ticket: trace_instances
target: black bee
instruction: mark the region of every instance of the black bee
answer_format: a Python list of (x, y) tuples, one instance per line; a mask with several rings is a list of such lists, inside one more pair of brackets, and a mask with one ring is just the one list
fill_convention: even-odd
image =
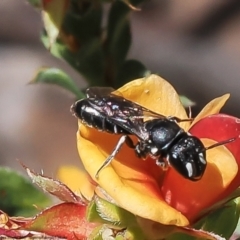
[[(119, 151), (124, 143), (135, 150), (138, 157), (144, 159), (148, 156), (156, 160), (156, 164), (166, 170), (170, 165), (174, 168), (184, 177), (193, 181), (199, 180), (203, 175), (207, 165), (206, 156), (206, 150), (220, 145), (228, 143), (234, 140), (233, 138), (223, 142), (212, 145), (206, 148), (200, 140), (200, 139), (183, 130), (178, 124), (180, 122), (193, 120), (191, 119), (180, 119), (176, 117), (167, 117), (152, 111), (122, 97), (117, 95), (111, 94), (112, 88), (96, 88), (89, 88), (86, 92), (87, 98), (78, 101), (72, 105), (71, 110), (75, 116), (81, 120), (83, 124), (109, 133), (122, 135), (119, 140), (111, 155), (105, 161), (96, 174), (96, 178), (98, 178), (99, 173), (104, 167), (108, 165)], [(129, 135), (136, 135), (139, 141), (135, 145)]]

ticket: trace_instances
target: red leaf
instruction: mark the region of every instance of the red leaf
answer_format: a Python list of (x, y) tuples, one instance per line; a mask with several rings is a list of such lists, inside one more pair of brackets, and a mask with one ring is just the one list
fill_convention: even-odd
[(84, 199), (79, 196), (78, 196), (73, 192), (64, 184), (59, 181), (53, 179), (39, 174), (37, 174), (22, 164), (25, 169), (26, 169), (27, 173), (34, 183), (40, 187), (40, 188), (49, 193), (57, 197), (61, 200), (65, 202), (79, 202), (77, 203), (85, 204), (85, 203)]
[(0, 224), (1, 228), (12, 230), (17, 229), (26, 224), (27, 221), (28, 223), (29, 218), (17, 217), (9, 217), (7, 214), (0, 210)]
[[(34, 239), (45, 239), (49, 240), (50, 238), (50, 236), (48, 235), (35, 232), (33, 232), (22, 230), (16, 230), (0, 228), (0, 239), (5, 239), (9, 238), (14, 239), (27, 239), (25, 238)], [(55, 239), (57, 240), (57, 238)]]
[(185, 227), (178, 227), (178, 231), (186, 234), (189, 236), (193, 236), (195, 240), (196, 239), (201, 239), (218, 240), (224, 240), (226, 239), (218, 235), (211, 232), (206, 231), (199, 229), (201, 230)]
[(57, 205), (45, 210), (39, 214), (33, 219), (26, 224), (23, 228), (27, 230), (35, 231), (43, 233), (56, 237), (61, 237), (69, 239), (84, 239), (89, 236), (92, 231), (98, 224), (88, 222), (85, 217), (86, 213), (86, 207), (76, 203), (63, 203), (58, 205)]
[(50, 3), (54, 1), (53, 0), (42, 0), (42, 4), (45, 9), (49, 3), (50, 5)]
[(44, 5), (52, 1), (53, 0), (42, 0), (43, 5)]
[(21, 230), (16, 230), (8, 229), (0, 228), (0, 234), (1, 240), (3, 236), (13, 238), (25, 238), (29, 236), (29, 233), (25, 231)]
[(47, 234), (43, 234), (19, 229), (21, 228), (21, 227), (26, 225), (27, 222), (29, 222), (30, 218), (16, 217), (10, 217), (5, 213), (0, 210), (0, 238), (4, 236), (5, 238), (8, 237), (16, 239), (20, 239), (28, 237), (34, 237), (43, 239), (47, 238)]
[[(235, 158), (240, 170), (240, 119), (235, 117), (224, 114), (217, 114), (215, 115), (211, 115), (198, 121), (190, 130), (192, 134), (200, 138), (208, 138), (220, 142), (232, 138), (236, 137), (236, 140), (230, 143), (225, 145), (233, 155)], [(230, 194), (233, 191), (240, 185), (240, 171), (239, 171), (233, 182), (229, 186), (223, 194), (223, 198)]]

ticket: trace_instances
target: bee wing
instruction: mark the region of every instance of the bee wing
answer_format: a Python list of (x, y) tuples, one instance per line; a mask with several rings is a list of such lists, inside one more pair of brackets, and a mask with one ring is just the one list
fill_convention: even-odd
[(150, 110), (151, 109), (148, 109), (144, 107), (140, 106), (142, 111), (142, 118), (146, 120), (144, 121), (154, 119), (162, 119), (167, 117), (163, 115)]
[(120, 116), (122, 117), (116, 115), (114, 116), (110, 116), (112, 117), (108, 120), (110, 121), (114, 124), (115, 124), (126, 130), (130, 134), (137, 136), (138, 138), (142, 140), (146, 140), (149, 136), (149, 135), (145, 128), (144, 122), (142, 118), (134, 117), (126, 117)]
[[(91, 87), (86, 90), (87, 99), (88, 98), (100, 98), (108, 96), (112, 96), (114, 98), (122, 99), (120, 100), (123, 101), (131, 103), (137, 107), (138, 108), (142, 110), (142, 115), (146, 116), (144, 117), (155, 118), (165, 118), (166, 116), (160, 114), (152, 111), (138, 104), (139, 103), (131, 102), (131, 101), (124, 98), (122, 94), (111, 87)], [(111, 93), (114, 92), (114, 94)], [(138, 115), (137, 117), (139, 117)]]
[(91, 97), (93, 98), (98, 97), (102, 97), (110, 95), (112, 91), (113, 93), (114, 89), (110, 87), (91, 87), (86, 90), (86, 94), (87, 98), (91, 98)]
[(86, 93), (90, 103), (94, 109), (97, 109), (108, 121), (121, 127), (131, 134), (136, 135), (139, 139), (143, 140), (147, 139), (149, 135), (145, 129), (145, 125), (144, 122), (152, 119), (161, 118), (166, 118), (165, 116), (152, 111), (142, 106), (123, 97), (121, 93), (117, 92), (112, 93), (115, 89), (108, 87), (92, 87), (87, 89)]

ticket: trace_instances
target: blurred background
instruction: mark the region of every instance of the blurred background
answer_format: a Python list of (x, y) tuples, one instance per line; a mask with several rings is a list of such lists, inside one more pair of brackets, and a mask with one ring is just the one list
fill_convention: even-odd
[[(77, 120), (71, 116), (69, 109), (74, 100), (74, 96), (57, 87), (49, 85), (28, 85), (38, 68), (44, 66), (61, 68), (69, 74), (77, 83), (81, 87), (85, 87), (87, 83), (72, 68), (62, 61), (51, 56), (41, 43), (39, 37), (42, 28), (41, 13), (35, 9), (23, 0), (0, 0), (0, 164), (23, 171), (16, 159), (39, 172), (42, 168), (48, 176), (54, 176), (59, 165), (66, 164), (76, 164), (80, 166), (79, 158), (77, 153), (75, 135), (77, 128)], [(199, 111), (208, 101), (225, 93), (231, 93), (231, 97), (224, 109), (224, 112), (240, 117), (240, 111), (239, 105), (240, 97), (239, 93), (240, 85), (240, 0), (223, 1), (215, 0), (187, 0), (183, 1), (173, 0), (149, 0), (140, 6), (142, 10), (132, 13), (132, 46), (128, 57), (137, 59), (147, 66), (153, 73), (157, 73), (173, 84), (180, 94), (185, 95), (198, 104), (193, 108), (195, 112)]]

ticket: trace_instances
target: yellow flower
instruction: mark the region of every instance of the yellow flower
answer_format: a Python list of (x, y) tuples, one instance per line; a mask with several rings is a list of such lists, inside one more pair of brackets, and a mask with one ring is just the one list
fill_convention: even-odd
[[(239, 185), (238, 163), (235, 159), (239, 156), (232, 151), (239, 142), (237, 140), (225, 146), (220, 146), (207, 151), (207, 158), (208, 164), (204, 175), (201, 180), (194, 182), (184, 178), (172, 168), (169, 169), (165, 172), (157, 166), (154, 160), (149, 157), (145, 160), (139, 159), (133, 150), (124, 145), (120, 151), (115, 157), (111, 164), (102, 170), (99, 175), (99, 179), (95, 178), (96, 173), (106, 159), (111, 153), (119, 139), (120, 136), (99, 131), (93, 128), (87, 127), (79, 121), (79, 130), (77, 133), (77, 142), (79, 154), (83, 164), (87, 172), (96, 183), (113, 199), (116, 204), (138, 216), (147, 219), (167, 225), (187, 226), (198, 218), (204, 210), (208, 208), (214, 203), (224, 197)], [(180, 101), (177, 93), (171, 85), (163, 79), (156, 75), (152, 75), (146, 78), (135, 80), (118, 89), (116, 94), (121, 93), (124, 98), (137, 103), (153, 111), (166, 116), (176, 116), (182, 119), (188, 118), (187, 114)], [(233, 137), (240, 133), (240, 130), (233, 132), (226, 130), (222, 135), (217, 134), (219, 131), (218, 127), (222, 127), (220, 122), (214, 127), (214, 123), (226, 118), (226, 115), (208, 115), (218, 113), (221, 108), (229, 96), (225, 95), (214, 100), (207, 105), (191, 125), (190, 122), (183, 122), (179, 124), (185, 131), (189, 131), (194, 135), (202, 140), (205, 146), (209, 146), (215, 141), (225, 140)], [(136, 142), (136, 137), (130, 137)], [(84, 184), (82, 181), (80, 191)], [(230, 117), (232, 121), (237, 119)], [(207, 127), (211, 125), (211, 130)], [(211, 121), (211, 118), (216, 120)]]

